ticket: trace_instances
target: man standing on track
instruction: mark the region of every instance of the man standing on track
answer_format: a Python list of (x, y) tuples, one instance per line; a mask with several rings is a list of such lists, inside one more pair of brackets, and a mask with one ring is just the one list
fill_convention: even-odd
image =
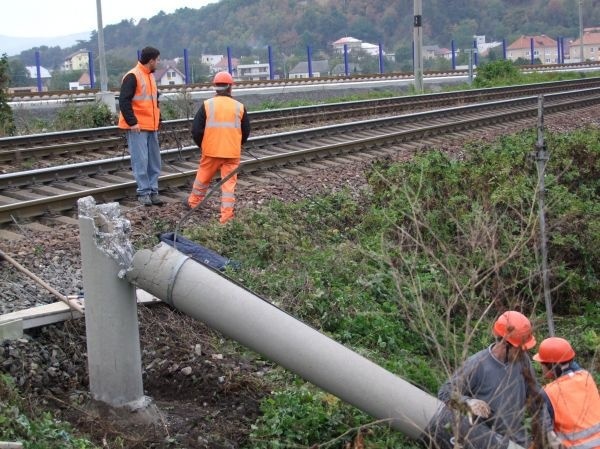
[(153, 74), (158, 64), (160, 52), (155, 47), (146, 47), (141, 50), (138, 64), (123, 77), (119, 98), (119, 106), (120, 110), (118, 127), (127, 131), (127, 139), (131, 160), (132, 171), (137, 184), (137, 196), (139, 203), (145, 206), (162, 205), (163, 203), (158, 196), (158, 180), (161, 168), (161, 159), (158, 138), (158, 132), (160, 120), (160, 114), (157, 85)]
[(216, 172), (220, 169), (221, 179), (232, 176), (222, 184), (221, 209), (220, 223), (224, 224), (234, 217), (235, 195), (235, 189), (237, 181), (237, 173), (240, 163), (242, 146), (247, 140), (250, 134), (250, 121), (244, 105), (231, 97), (232, 87), (234, 83), (232, 76), (227, 72), (220, 72), (215, 75), (213, 82), (216, 92), (216, 96), (204, 101), (194, 118), (192, 129), (192, 136), (194, 141), (201, 149), (201, 158), (191, 193), (184, 203), (187, 208), (194, 208), (205, 198), (211, 181)]

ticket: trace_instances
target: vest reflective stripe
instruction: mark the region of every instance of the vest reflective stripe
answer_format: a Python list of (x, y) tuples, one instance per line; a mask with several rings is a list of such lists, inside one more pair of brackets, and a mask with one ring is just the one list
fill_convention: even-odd
[(221, 207), (232, 208), (235, 206), (235, 194), (231, 192), (222, 192), (221, 199), (222, 197), (221, 203)]
[(585, 369), (565, 374), (543, 388), (554, 408), (554, 428), (563, 445), (570, 448), (585, 449), (600, 448), (600, 395), (592, 377)]
[(558, 433), (557, 435), (562, 439), (573, 441), (585, 438), (588, 438), (596, 433), (600, 433), (600, 422), (592, 427), (579, 431), (568, 433)]
[(235, 109), (235, 114), (232, 121), (217, 121), (215, 118), (215, 102), (213, 98), (206, 101), (207, 109), (207, 116), (206, 127), (219, 128), (236, 128), (241, 129), (241, 104), (238, 102), (236, 102)]
[[(140, 62), (136, 67), (129, 71), (125, 76), (132, 74), (136, 77), (136, 89), (131, 102), (132, 108), (135, 116), (141, 129), (147, 131), (154, 131), (158, 130), (160, 118), (160, 112), (158, 108), (158, 92), (155, 80), (153, 74), (147, 71)], [(120, 112), (118, 127), (122, 129), (129, 129), (130, 127), (125, 120), (123, 114)]]
[(148, 92), (147, 85), (145, 77), (143, 77), (139, 70), (138, 68), (134, 69), (136, 76), (137, 81), (140, 83), (141, 87), (141, 93), (140, 95), (136, 95), (131, 99), (134, 100), (151, 100), (155, 98), (155, 96), (153, 96), (151, 92)]
[(202, 196), (204, 196), (209, 187), (209, 185), (200, 183), (196, 179), (193, 184), (192, 190), (192, 194)]
[(202, 153), (204, 156), (224, 158), (239, 158), (241, 155), (241, 141), (242, 135), (241, 126), (241, 122), (244, 111), (244, 106), (239, 102), (228, 96), (221, 96), (220, 95), (204, 101), (204, 105), (206, 113), (206, 120), (204, 133), (202, 143)]
[[(596, 449), (600, 448), (600, 438), (597, 438), (597, 439), (583, 443), (579, 444), (571, 445), (567, 446), (570, 448), (579, 449)], [(563, 445), (565, 444), (563, 441)]]

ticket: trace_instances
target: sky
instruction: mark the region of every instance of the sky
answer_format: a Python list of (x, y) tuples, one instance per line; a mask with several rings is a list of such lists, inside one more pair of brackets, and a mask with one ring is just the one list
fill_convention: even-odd
[[(54, 37), (92, 31), (97, 29), (97, 0), (2, 0), (2, 5), (0, 17), (0, 35), (15, 37)], [(142, 18), (149, 18), (162, 11), (168, 14), (173, 13), (176, 9), (186, 7), (197, 9), (208, 4), (217, 2), (219, 0), (101, 0), (102, 20), (104, 26), (118, 23), (124, 19), (128, 20), (132, 18), (137, 22)]]

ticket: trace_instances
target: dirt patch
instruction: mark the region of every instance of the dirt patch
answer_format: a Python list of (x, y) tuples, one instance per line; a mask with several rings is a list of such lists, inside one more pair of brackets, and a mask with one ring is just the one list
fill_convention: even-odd
[(5, 342), (0, 348), (0, 367), (14, 377), (21, 391), (28, 395), (31, 408), (50, 410), (57, 418), (69, 421), (81, 432), (90, 435), (98, 445), (106, 447), (141, 448), (238, 448), (247, 440), (250, 427), (259, 414), (259, 400), (270, 391), (263, 377), (272, 367), (253, 354), (241, 356), (232, 349), (232, 343), (198, 321), (183, 315), (163, 304), (139, 308), (139, 316), (144, 392), (159, 409), (159, 425), (131, 425), (107, 415), (101, 416), (90, 408), (85, 349), (85, 321), (81, 319), (43, 328), (20, 340)]

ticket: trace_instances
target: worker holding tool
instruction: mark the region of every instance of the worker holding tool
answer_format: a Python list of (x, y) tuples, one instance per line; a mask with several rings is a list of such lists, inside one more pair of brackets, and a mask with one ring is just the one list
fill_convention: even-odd
[(232, 87), (234, 82), (230, 72), (220, 72), (215, 75), (213, 82), (217, 94), (212, 98), (205, 100), (194, 117), (192, 128), (192, 136), (194, 141), (201, 149), (201, 157), (195, 180), (189, 197), (183, 201), (187, 209), (196, 207), (206, 196), (212, 179), (219, 168), (223, 182), (221, 186), (221, 212), (220, 221), (223, 225), (234, 217), (235, 195), (235, 189), (237, 181), (237, 171), (240, 165), (242, 146), (247, 140), (250, 134), (250, 123), (247, 111), (242, 103), (232, 98)]
[(544, 377), (553, 381), (544, 386), (542, 395), (547, 406), (556, 433), (563, 446), (570, 448), (585, 449), (600, 448), (600, 396), (597, 387), (591, 374), (579, 366), (575, 361), (575, 352), (567, 340), (557, 337), (550, 337), (541, 342), (538, 353), (533, 356), (533, 360), (541, 363)]
[[(536, 423), (540, 423), (536, 441), (541, 440), (551, 424), (540, 395), (540, 388), (536, 381), (532, 365), (527, 353), (536, 344), (530, 320), (518, 311), (507, 311), (499, 316), (493, 326), (493, 334), (496, 340), (492, 345), (468, 358), (464, 363), (439, 390), (438, 398), (452, 408), (458, 409), (466, 413), (472, 424), (483, 424), (498, 435), (524, 447), (528, 447), (531, 442), (525, 428), (525, 414), (528, 401), (534, 404), (533, 410), (529, 409)], [(549, 446), (557, 449), (559, 445)]]

